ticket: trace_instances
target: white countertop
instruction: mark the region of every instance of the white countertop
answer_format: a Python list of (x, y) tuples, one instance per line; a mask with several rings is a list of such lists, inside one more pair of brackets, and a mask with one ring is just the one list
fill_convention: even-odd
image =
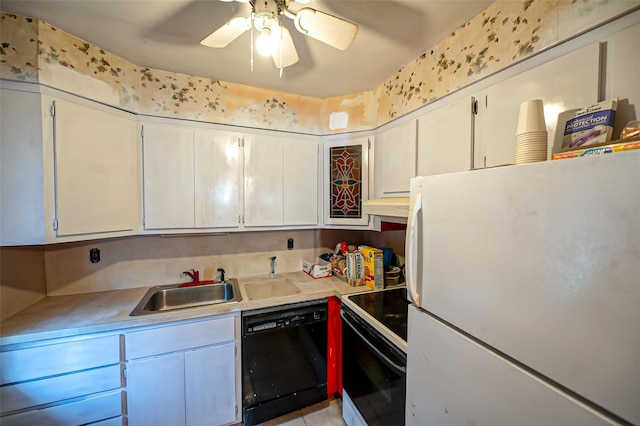
[[(206, 306), (145, 315), (133, 317), (129, 315), (149, 287), (61, 296), (46, 297), (2, 322), (0, 329), (0, 346), (26, 343), (42, 340), (64, 337), (70, 337), (82, 334), (112, 331), (126, 328), (192, 319), (271, 306), (313, 300), (333, 296), (340, 297), (344, 295), (369, 291), (366, 286), (352, 287), (335, 277), (314, 279), (303, 272), (280, 274), (274, 278), (263, 276), (237, 278), (242, 298), (241, 302)], [(254, 290), (256, 285), (265, 285), (264, 289), (252, 292), (255, 300), (250, 300), (244, 287), (250, 283)], [(284, 294), (278, 289), (285, 286), (290, 287), (291, 282), (301, 291), (295, 294)]]

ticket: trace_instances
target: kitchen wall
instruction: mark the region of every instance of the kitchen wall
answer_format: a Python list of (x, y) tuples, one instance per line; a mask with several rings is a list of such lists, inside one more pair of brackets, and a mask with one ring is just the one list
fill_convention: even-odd
[[(299, 230), (292, 231), (246, 232), (188, 236), (183, 235), (167, 236), (151, 235), (49, 245), (43, 248), (46, 269), (46, 293), (51, 296), (168, 284), (184, 281), (181, 272), (192, 268), (199, 270), (201, 279), (212, 279), (220, 277), (217, 268), (224, 268), (228, 277), (264, 275), (266, 279), (270, 272), (270, 257), (276, 256), (276, 273), (301, 271), (303, 258), (313, 260), (320, 254), (333, 250), (337, 242), (345, 240), (355, 244), (368, 243), (364, 234), (380, 234), (373, 232), (329, 230)], [(92, 248), (99, 248), (101, 259), (99, 263), (90, 263), (88, 251)], [(294, 250), (287, 250), (287, 241), (290, 237), (294, 239)], [(379, 236), (377, 241), (385, 241)]]
[[(45, 251), (47, 295), (59, 295), (175, 283), (187, 280), (180, 273), (192, 268), (200, 271), (201, 279), (212, 279), (219, 275), (216, 268), (223, 267), (228, 277), (263, 274), (268, 277), (270, 270), (270, 257), (276, 256), (276, 272), (288, 272), (301, 269), (302, 257), (315, 257), (321, 250), (319, 230), (300, 231), (250, 232), (192, 236), (179, 235), (173, 236), (142, 236), (63, 244), (48, 246)], [(90, 263), (88, 251), (92, 248), (100, 249), (101, 259), (100, 263)], [(294, 238), (294, 250), (287, 250), (287, 238)]]
[[(229, 277), (264, 275), (266, 279), (270, 272), (270, 256), (276, 256), (276, 273), (301, 271), (302, 258), (313, 260), (321, 253), (332, 252), (338, 242), (346, 241), (350, 244), (365, 244), (380, 247), (391, 247), (402, 257), (404, 253), (404, 231), (390, 231), (384, 232), (337, 230), (298, 230), (294, 231), (251, 232), (187, 236), (182, 235), (170, 236), (150, 235), (38, 246), (0, 247), (0, 320), (5, 319), (48, 295), (52, 296), (176, 283), (187, 279), (181, 276), (182, 271), (194, 268), (200, 271), (201, 279), (212, 279), (220, 276), (216, 268), (223, 267)], [(100, 263), (89, 262), (89, 251), (92, 247), (100, 249)], [(287, 250), (287, 241), (290, 237), (294, 239), (294, 250)]]
[[(0, 78), (38, 82), (140, 113), (244, 126), (322, 134), (372, 129), (526, 58), (535, 53), (559, 43), (640, 5), (640, 1), (572, 0), (558, 1), (534, 0), (502, 0), (496, 2), (437, 44), (376, 87), (369, 91), (322, 99), (273, 91), (195, 76), (140, 67), (44, 22), (14, 15), (1, 14)], [(330, 123), (332, 115), (347, 113), (347, 127), (331, 128)]]
[(0, 247), (0, 320), (7, 318), (46, 296), (45, 279), (45, 246), (22, 246), (20, 247)]
[[(498, 1), (371, 91), (321, 99), (271, 91), (198, 77), (140, 67), (38, 20), (0, 13), (0, 78), (41, 83), (140, 113), (262, 128), (324, 134), (374, 128), (542, 50), (639, 6), (640, 1), (555, 1), (528, 0), (524, 1)], [(191, 268), (201, 269), (204, 279), (212, 278), (218, 267), (225, 267), (229, 276), (268, 274), (270, 256), (278, 256), (277, 272), (299, 271), (301, 260), (333, 248), (338, 241), (392, 247), (399, 254), (404, 255), (404, 231), (390, 231), (382, 233), (328, 230), (240, 233), (215, 236), (144, 236), (34, 247), (0, 247), (0, 320), (7, 317), (45, 296), (170, 283), (180, 279), (180, 271)], [(329, 125), (331, 114), (348, 113), (348, 127), (333, 130)], [(100, 247), (102, 260), (97, 265), (89, 262), (89, 248)], [(285, 241), (291, 236), (296, 240), (295, 250), (287, 251)]]

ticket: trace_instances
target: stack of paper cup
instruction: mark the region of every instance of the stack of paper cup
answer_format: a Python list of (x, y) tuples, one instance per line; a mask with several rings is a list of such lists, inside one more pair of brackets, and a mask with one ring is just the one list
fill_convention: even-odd
[(516, 136), (516, 164), (543, 161), (547, 160), (547, 131), (544, 116), (542, 100), (537, 99), (523, 102), (520, 107)]

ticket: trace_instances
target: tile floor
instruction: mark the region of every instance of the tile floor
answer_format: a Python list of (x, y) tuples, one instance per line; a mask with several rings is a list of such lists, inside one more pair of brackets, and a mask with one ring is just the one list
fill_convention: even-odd
[(342, 404), (340, 399), (331, 399), (291, 413), (270, 421), (264, 423), (260, 426), (344, 426), (345, 424), (342, 418)]

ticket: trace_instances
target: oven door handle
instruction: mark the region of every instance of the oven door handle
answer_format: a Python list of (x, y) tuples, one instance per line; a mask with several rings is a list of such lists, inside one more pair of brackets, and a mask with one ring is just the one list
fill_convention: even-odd
[(406, 374), (406, 367), (399, 365), (391, 360), (389, 357), (384, 354), (373, 344), (358, 330), (356, 328), (345, 315), (341, 309), (340, 315), (344, 322), (359, 336), (369, 349), (376, 353), (389, 367), (393, 369), (398, 373), (402, 374)]

